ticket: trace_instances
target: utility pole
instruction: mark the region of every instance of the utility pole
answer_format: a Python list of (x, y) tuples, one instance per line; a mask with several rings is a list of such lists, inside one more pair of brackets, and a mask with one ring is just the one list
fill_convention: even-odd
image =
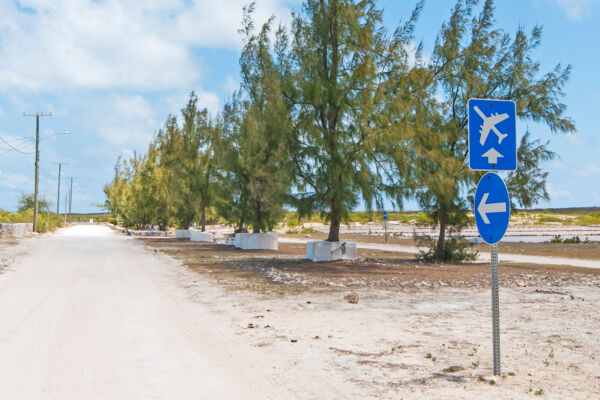
[(33, 231), (36, 232), (37, 230), (38, 201), (38, 195), (39, 173), (39, 117), (51, 117), (53, 113), (42, 113), (28, 114), (24, 113), (23, 116), (26, 117), (36, 117), (36, 134), (35, 157), (35, 173), (34, 196), (34, 206), (33, 227)]
[(58, 180), (57, 199), (57, 203), (56, 210), (57, 208), (56, 214), (59, 214), (60, 193), (61, 175), (61, 166), (64, 165), (68, 165), (67, 163), (59, 162), (57, 163), (52, 163), (54, 164), (58, 164), (59, 167), (58, 172)]
[(65, 204), (63, 218), (63, 223), (66, 224), (67, 220), (67, 213), (68, 197), (68, 193), (66, 193), (65, 196)]
[(69, 200), (69, 224), (73, 223), (72, 222), (71, 214), (72, 198), (72, 191), (73, 181), (73, 177), (70, 177), (70, 181)]

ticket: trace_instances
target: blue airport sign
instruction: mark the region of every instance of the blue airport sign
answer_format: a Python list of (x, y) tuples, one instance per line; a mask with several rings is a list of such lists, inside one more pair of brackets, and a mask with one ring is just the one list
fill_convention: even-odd
[(509, 224), (510, 214), (510, 201), (508, 191), (504, 182), (496, 173), (491, 172), (485, 174), (478, 183), (475, 196), (475, 219), (478, 230), (483, 240), (490, 244), (494, 244), (500, 241), (504, 235)]
[(497, 171), (516, 171), (517, 163), (516, 111), (516, 105), (514, 101), (507, 100), (481, 99), (472, 98), (468, 100), (469, 166), (472, 170)]

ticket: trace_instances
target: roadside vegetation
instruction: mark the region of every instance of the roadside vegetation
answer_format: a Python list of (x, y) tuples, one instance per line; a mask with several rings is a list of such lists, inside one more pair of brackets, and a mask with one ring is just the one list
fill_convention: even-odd
[[(71, 222), (87, 222), (91, 219), (97, 223), (110, 222), (110, 213), (80, 213), (76, 214), (71, 214)], [(112, 221), (115, 222), (117, 221)]]
[[(107, 210), (126, 226), (157, 225), (162, 229), (172, 226), (187, 228), (195, 223), (204, 230), (207, 223), (222, 221), (235, 225), (237, 232), (265, 232), (282, 222), (292, 228), (312, 219), (329, 224), (328, 241), (339, 241), (341, 223), (377, 221), (385, 203), (399, 210), (407, 199), (416, 199), (425, 213), (414, 214), (414, 222), (436, 227), (439, 237), (426, 243), (431, 250), (423, 256), (435, 260), (464, 260), (473, 258), (461, 236), (461, 230), (470, 223), (474, 188), (482, 173), (467, 168), (467, 99), (476, 97), (515, 100), (520, 120), (541, 122), (552, 133), (572, 132), (575, 127), (561, 98), (572, 67), (559, 65), (544, 74), (535, 58), (535, 49), (541, 45), (541, 27), (535, 26), (529, 33), (521, 26), (513, 35), (496, 27), (493, 1), (458, 0), (440, 30), (431, 56), (424, 55), (413, 34), (424, 4), (417, 2), (412, 13), (392, 32), (383, 27), (382, 12), (374, 0), (304, 0), (301, 10), (292, 14), (290, 26), (276, 26), (273, 17), (257, 28), (253, 19), (254, 3), (245, 7), (240, 32), (245, 42), (240, 55), (241, 84), (218, 114), (210, 115), (193, 92), (179, 116), (169, 116), (144, 154), (116, 161), (114, 180), (105, 187)], [(527, 131), (519, 131), (518, 170), (504, 175), (514, 208), (529, 208), (548, 197), (543, 162), (556, 157), (545, 142), (532, 139)], [(391, 212), (390, 221), (413, 221), (413, 216)], [(352, 212), (362, 204), (367, 212)], [(284, 206), (296, 210), (294, 215), (285, 212)]]
[[(33, 194), (26, 195), (22, 194), (19, 198), (18, 210), (15, 212), (11, 212), (0, 209), (0, 223), (8, 223), (12, 224), (17, 223), (33, 223), (34, 205)], [(50, 211), (50, 203), (43, 198), (39, 198), (38, 203), (39, 208), (37, 233), (40, 233), (54, 230), (62, 225), (63, 220), (63, 216)]]

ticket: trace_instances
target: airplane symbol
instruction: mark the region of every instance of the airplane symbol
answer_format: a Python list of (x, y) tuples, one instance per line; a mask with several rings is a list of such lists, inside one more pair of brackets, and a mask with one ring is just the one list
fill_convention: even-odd
[(496, 127), (497, 124), (510, 117), (507, 113), (499, 114), (493, 114), (488, 117), (476, 106), (474, 106), (474, 109), (477, 113), (483, 120), (480, 131), (479, 131), (481, 135), (480, 140), (480, 144), (484, 145), (491, 129), (497, 135), (499, 139), (498, 143), (500, 144), (504, 138), (508, 136), (508, 134), (501, 134)]

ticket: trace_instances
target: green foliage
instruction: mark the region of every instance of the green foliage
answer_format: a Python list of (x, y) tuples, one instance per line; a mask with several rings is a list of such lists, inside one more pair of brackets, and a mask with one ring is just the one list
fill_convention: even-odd
[[(29, 209), (33, 210), (35, 206), (34, 201), (34, 194), (20, 194), (18, 201), (18, 212), (22, 212)], [(38, 208), (39, 212), (46, 211), (50, 211), (50, 202), (46, 200), (43, 196), (38, 196)]]
[(71, 220), (74, 222), (88, 222), (91, 218), (95, 222), (101, 223), (105, 222), (109, 222), (110, 216), (110, 214), (106, 213), (89, 213), (83, 214), (77, 213), (73, 213), (71, 216)]
[(446, 241), (440, 252), (439, 248), (436, 241), (426, 236), (418, 237), (419, 245), (426, 246), (430, 249), (426, 251), (421, 251), (421, 258), (428, 261), (435, 261), (439, 260), (452, 261), (467, 261), (471, 262), (477, 259), (478, 252), (467, 250), (472, 246), (470, 242), (466, 240), (461, 236), (450, 236)]
[(564, 220), (558, 217), (550, 216), (546, 215), (542, 215), (538, 217), (537, 222), (542, 223), (549, 223), (556, 222), (560, 223), (564, 222)]
[(269, 38), (271, 30), (272, 19), (264, 24), (258, 33), (254, 32), (252, 17), (254, 4), (244, 8), (243, 27), (241, 31), (245, 36), (245, 44), (240, 57), (242, 84), (240, 89), (223, 111), (219, 128), (219, 137), (218, 154), (222, 193), (218, 208), (227, 220), (238, 225), (237, 231), (244, 231), (251, 225), (255, 233), (271, 230), (284, 215), (283, 207), (289, 192), (292, 177), (285, 136), (291, 125), (289, 106), (283, 100), (280, 81), (277, 71), (277, 66), (271, 54), (272, 45)]
[[(473, 258), (459, 232), (472, 222), (473, 189), (483, 173), (468, 169), (467, 102), (470, 97), (515, 100), (519, 120), (541, 122), (553, 133), (575, 131), (561, 98), (572, 67), (559, 65), (543, 75), (533, 53), (541, 43), (541, 28), (536, 26), (528, 33), (520, 26), (512, 36), (495, 26), (493, 1), (457, 0), (448, 21), (441, 26), (431, 59), (423, 57), (421, 44), (414, 46), (415, 23), (424, 3), (418, 1), (406, 23), (391, 33), (383, 26), (382, 13), (373, 0), (305, 0), (301, 11), (292, 14), (291, 28), (273, 28), (273, 18), (254, 30), (253, 3), (244, 8), (242, 27), (244, 46), (240, 55), (241, 86), (214, 119), (199, 104), (194, 92), (181, 113), (181, 125), (176, 116), (170, 116), (143, 156), (117, 161), (113, 181), (105, 187), (106, 205), (112, 217), (130, 225), (157, 224), (163, 229), (172, 224), (185, 228), (198, 221), (204, 227), (207, 220), (233, 222), (239, 232), (251, 228), (256, 232), (270, 230), (282, 219), (288, 227), (296, 227), (307, 221), (329, 221), (329, 240), (338, 241), (341, 222), (380, 222), (385, 199), (400, 207), (405, 199), (414, 197), (425, 212), (413, 213), (390, 212), (388, 220), (431, 225), (439, 229), (437, 242), (429, 241), (430, 250), (423, 257), (439, 260), (468, 260)], [(547, 144), (524, 132), (518, 141), (518, 169), (505, 175), (513, 207), (530, 207), (548, 196), (543, 163), (556, 157)], [(600, 222), (600, 213), (573, 217), (573, 223), (591, 224)], [(360, 202), (367, 206), (366, 212), (351, 212)], [(296, 213), (284, 212), (284, 205), (294, 206)]]
[[(355, 222), (363, 224), (365, 224), (369, 222), (373, 222), (376, 218), (375, 216), (375, 212), (371, 211), (355, 211), (357, 212), (352, 212), (348, 213), (347, 220), (347, 222)], [(382, 216), (381, 219), (382, 221)]]
[(600, 212), (591, 212), (593, 213), (578, 215), (577, 218), (577, 224), (580, 225), (585, 226), (596, 225), (600, 225)]
[[(467, 102), (469, 98), (493, 98), (514, 100), (517, 105), (517, 113), (519, 117), (544, 123), (554, 132), (567, 132), (575, 130), (572, 120), (563, 116), (566, 106), (560, 102), (565, 84), (570, 73), (570, 67), (558, 67), (539, 78), (540, 64), (532, 60), (533, 52), (541, 43), (541, 28), (536, 26), (528, 36), (521, 26), (513, 37), (494, 26), (494, 1), (486, 0), (479, 14), (475, 15), (474, 2), (458, 0), (447, 23), (443, 25), (438, 35), (431, 64), (427, 70), (424, 86), (414, 90), (417, 97), (425, 99), (413, 105), (415, 117), (423, 122), (414, 125), (413, 135), (408, 142), (416, 149), (412, 167), (416, 198), (423, 209), (431, 210), (431, 216), (440, 228), (436, 251), (430, 253), (433, 257), (454, 257), (447, 248), (456, 242), (445, 240), (448, 228), (458, 231), (468, 223), (467, 213), (473, 203), (472, 192), (482, 173), (471, 171), (466, 163), (468, 151)], [(517, 171), (509, 174), (506, 180), (514, 205), (527, 207), (547, 197), (546, 185), (547, 174), (541, 170), (541, 163), (556, 156), (546, 146), (525, 133), (521, 138), (518, 151), (519, 163)]]
[(403, 87), (401, 80), (408, 70), (413, 25), (421, 5), (419, 5), (407, 24), (389, 35), (382, 22), (382, 13), (372, 1), (329, 0), (325, 1), (307, 0), (301, 12), (293, 15), (291, 40), (282, 31), (278, 31), (276, 49), (284, 89), (283, 94), (291, 105), (295, 121), (289, 137), (291, 158), (294, 162), (296, 191), (293, 202), (302, 216), (309, 216), (314, 212), (324, 214), (330, 223), (329, 241), (338, 241), (340, 221), (348, 219), (349, 213), (362, 199), (369, 207), (376, 205), (381, 209), (383, 192), (402, 200), (404, 192), (397, 183), (402, 176), (390, 176), (385, 165), (392, 161), (402, 165), (403, 152), (389, 152), (390, 147), (398, 148), (396, 141), (389, 136), (390, 112), (386, 103), (401, 93)]
[[(51, 212), (40, 212), (38, 215), (38, 221), (37, 232), (41, 233), (54, 230), (62, 225), (63, 219), (62, 215)], [(7, 223), (33, 223), (33, 217), (34, 211), (32, 207), (24, 210), (13, 213), (0, 209), (0, 222)]]
[(311, 227), (305, 227), (307, 228), (302, 228), (300, 232), (302, 234), (312, 234), (319, 233), (321, 232)]
[(127, 227), (138, 228), (147, 224), (153, 224), (165, 229), (171, 221), (180, 227), (187, 228), (195, 221), (199, 221), (204, 230), (206, 219), (206, 210), (213, 200), (214, 166), (212, 162), (212, 137), (214, 130), (206, 109), (198, 110), (198, 97), (192, 92), (186, 106), (182, 111), (183, 124), (179, 126), (176, 117), (170, 115), (166, 120), (164, 129), (160, 130), (150, 145), (146, 154), (142, 156), (135, 155), (129, 160), (118, 159), (115, 168), (115, 174), (112, 182), (103, 189), (106, 195), (105, 208), (110, 211), (113, 218), (122, 220)]
[(582, 241), (579, 236), (571, 237), (573, 238), (563, 238), (559, 235), (556, 235), (548, 242), (551, 243), (574, 244), (586, 243), (590, 243), (592, 242), (587, 239), (583, 241)]
[(206, 109), (199, 110), (197, 96), (192, 92), (186, 106), (181, 110), (182, 118), (182, 125), (180, 129), (175, 117), (170, 117), (165, 124), (165, 129), (159, 132), (156, 139), (157, 160), (162, 172), (161, 176), (156, 177), (157, 182), (164, 180), (163, 184), (156, 187), (157, 191), (162, 189), (161, 193), (157, 193), (157, 198), (162, 199), (161, 209), (169, 209), (171, 215), (182, 228), (187, 229), (198, 217), (204, 231), (205, 230), (206, 216), (206, 209), (212, 202), (212, 193), (211, 189), (214, 182), (215, 165), (212, 161), (214, 154), (212, 146), (214, 129)]

